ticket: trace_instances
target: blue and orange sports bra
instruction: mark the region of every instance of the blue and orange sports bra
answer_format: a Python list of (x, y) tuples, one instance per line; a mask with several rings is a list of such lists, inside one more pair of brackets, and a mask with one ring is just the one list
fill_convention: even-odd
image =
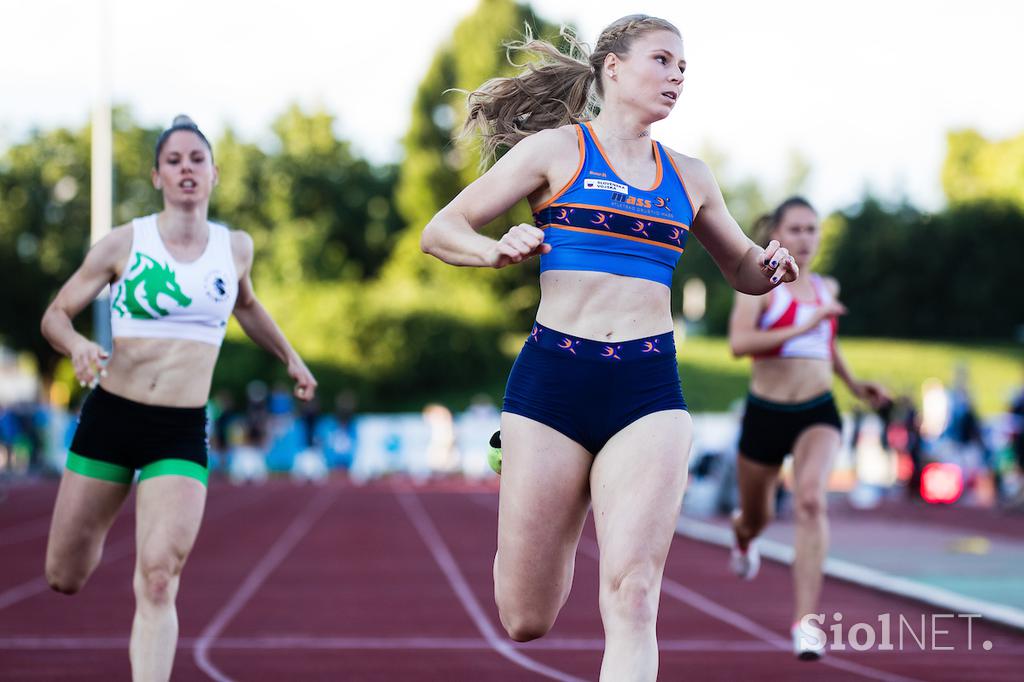
[(671, 157), (660, 144), (652, 140), (657, 169), (653, 187), (644, 190), (625, 183), (614, 170), (589, 123), (577, 125), (580, 154), (579, 167), (571, 180), (550, 199), (534, 209), (535, 224), (545, 230), (545, 242), (551, 245), (551, 251), (540, 258), (540, 272), (551, 270), (593, 271), (646, 279), (670, 286), (674, 269), (684, 249), (694, 210), (680, 173)]

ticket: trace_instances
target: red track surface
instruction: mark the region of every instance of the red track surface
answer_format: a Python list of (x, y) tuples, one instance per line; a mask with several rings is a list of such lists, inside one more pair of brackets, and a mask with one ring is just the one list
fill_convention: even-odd
[[(496, 497), (494, 489), (436, 485), (418, 489), (399, 484), (380, 484), (359, 488), (337, 480), (324, 488), (304, 488), (277, 481), (259, 489), (213, 485), (199, 542), (186, 568), (178, 600), (181, 636), (174, 674), (175, 680), (461, 680), (596, 679), (600, 665), (602, 632), (597, 606), (597, 566), (593, 527), (587, 527), (578, 557), (574, 590), (551, 634), (535, 643), (515, 646), (500, 629), (492, 599), (491, 568), (495, 545)], [(741, 583), (725, 573), (726, 551), (677, 537), (667, 564), (659, 621), (662, 680), (1024, 680), (1024, 635), (974, 620), (968, 652), (966, 619), (940, 620), (936, 644), (955, 647), (953, 651), (923, 651), (907, 634), (902, 651), (833, 652), (821, 663), (800, 663), (790, 655), (787, 631), (791, 595), (789, 569), (769, 562), (755, 582)], [(0, 509), (0, 680), (128, 680), (127, 639), (131, 620), (132, 518), (128, 510), (111, 530), (103, 562), (83, 592), (70, 599), (48, 591), (41, 578), (46, 528), (56, 485), (36, 484), (10, 490)], [(824, 589), (824, 609), (842, 612), (845, 628), (862, 620), (880, 632), (879, 613), (918, 624), (940, 610), (829, 579)]]

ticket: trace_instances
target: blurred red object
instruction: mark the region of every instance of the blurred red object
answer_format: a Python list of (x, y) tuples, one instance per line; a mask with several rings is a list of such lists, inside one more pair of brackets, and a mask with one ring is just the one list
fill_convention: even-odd
[(949, 463), (930, 463), (923, 468), (921, 478), (921, 495), (925, 501), (935, 504), (949, 504), (958, 500), (962, 493), (964, 485), (962, 472), (959, 466)]
[(897, 470), (896, 474), (897, 478), (900, 482), (907, 482), (912, 477), (914, 469), (913, 461), (909, 454), (902, 452), (897, 452)]

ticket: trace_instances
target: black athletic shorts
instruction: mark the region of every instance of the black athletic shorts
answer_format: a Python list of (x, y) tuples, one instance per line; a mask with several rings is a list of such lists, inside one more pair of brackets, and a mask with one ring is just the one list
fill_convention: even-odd
[(143, 404), (115, 395), (98, 386), (86, 397), (68, 456), (68, 468), (80, 474), (113, 482), (130, 483), (137, 468), (141, 470), (140, 480), (159, 475), (180, 475), (192, 477), (206, 484), (207, 463), (206, 407), (184, 408)]
[(792, 450), (797, 439), (802, 432), (811, 426), (820, 425), (832, 426), (841, 432), (842, 424), (831, 391), (802, 403), (775, 403), (752, 395), (748, 395), (742, 426), (739, 448), (740, 454), (748, 459), (769, 466), (779, 466)]

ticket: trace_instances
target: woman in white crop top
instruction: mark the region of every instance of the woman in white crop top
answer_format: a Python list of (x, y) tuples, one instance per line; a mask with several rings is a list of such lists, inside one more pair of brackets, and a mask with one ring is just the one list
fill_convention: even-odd
[[(229, 316), (233, 313), (247, 335), (286, 364), (299, 399), (312, 399), (317, 381), (252, 292), (253, 242), (248, 235), (208, 221), (209, 198), (218, 178), (209, 142), (188, 117), (179, 116), (158, 140), (152, 182), (163, 193), (164, 210), (115, 229), (91, 248), (79, 269), (66, 282), (44, 314), (41, 331), (54, 348), (71, 358), (79, 382), (94, 388), (85, 401), (55, 505), (46, 556), (46, 577), (53, 590), (70, 595), (81, 589), (98, 563), (106, 535), (140, 470), (136, 512), (138, 547), (133, 585), (137, 604), (129, 643), (133, 679), (166, 680), (170, 677), (178, 634), (175, 600), (181, 572), (199, 530), (206, 497), (207, 457), (205, 431), (205, 409), (214, 368)], [(72, 320), (110, 284), (113, 347), (111, 355), (74, 329)]]
[(731, 569), (741, 577), (752, 580), (760, 566), (755, 539), (772, 518), (775, 485), (782, 462), (788, 454), (793, 454), (796, 519), (796, 556), (793, 564), (795, 597), (792, 631), (795, 655), (809, 661), (821, 657), (824, 644), (815, 642), (798, 628), (802, 617), (817, 612), (828, 533), (825, 508), (827, 481), (832, 462), (840, 446), (841, 422), (831, 392), (832, 374), (839, 376), (854, 395), (877, 408), (889, 400), (884, 388), (875, 383), (856, 380), (835, 344), (836, 318), (846, 310), (837, 300), (838, 285), (834, 279), (812, 273), (810, 267), (821, 241), (818, 215), (806, 200), (793, 196), (760, 222), (761, 237), (779, 240), (796, 261), (802, 277), (761, 296), (736, 295), (729, 331), (730, 345), (735, 356), (749, 355), (753, 357), (751, 382), (743, 422), (737, 464), (740, 506), (733, 518), (735, 542), (731, 558)]

